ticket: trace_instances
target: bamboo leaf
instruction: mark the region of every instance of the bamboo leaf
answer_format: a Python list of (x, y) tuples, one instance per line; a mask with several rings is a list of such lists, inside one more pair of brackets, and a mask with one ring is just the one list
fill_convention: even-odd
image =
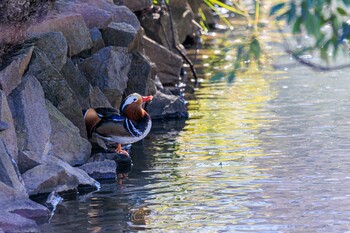
[(292, 31), (293, 34), (296, 34), (301, 32), (301, 29), (302, 17), (298, 17), (296, 21), (294, 23)]
[(280, 3), (278, 4), (273, 6), (270, 11), (270, 16), (274, 15), (285, 6), (285, 3)]
[(344, 8), (338, 7), (337, 6), (337, 10), (339, 14), (343, 16), (347, 16), (347, 14), (346, 10), (342, 9)]

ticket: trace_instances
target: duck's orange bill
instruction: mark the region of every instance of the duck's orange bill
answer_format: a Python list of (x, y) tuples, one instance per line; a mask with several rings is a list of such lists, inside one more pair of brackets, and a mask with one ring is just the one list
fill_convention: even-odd
[(149, 101), (153, 99), (153, 96), (142, 96), (142, 101), (145, 102)]

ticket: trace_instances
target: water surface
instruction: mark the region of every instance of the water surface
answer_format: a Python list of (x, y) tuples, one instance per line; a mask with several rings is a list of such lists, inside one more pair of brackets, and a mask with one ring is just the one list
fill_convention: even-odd
[[(282, 50), (273, 33), (262, 32), (261, 36), (270, 56), (259, 69), (255, 66), (230, 77), (235, 50), (223, 49), (233, 45), (239, 38), (236, 33), (212, 33), (204, 38), (205, 44), (197, 57), (198, 71), (202, 81), (199, 88), (189, 100), (190, 119), (186, 121), (155, 122), (150, 135), (142, 142), (133, 145), (131, 153), (134, 165), (127, 179), (120, 185), (113, 181), (102, 183), (101, 191), (81, 196), (76, 200), (67, 199), (59, 205), (50, 223), (41, 225), (43, 232), (127, 232), (140, 231), (163, 232), (345, 232), (350, 230), (350, 101), (350, 77), (347, 70), (324, 73), (318, 73), (294, 63)], [(189, 55), (194, 56), (194, 50)]]

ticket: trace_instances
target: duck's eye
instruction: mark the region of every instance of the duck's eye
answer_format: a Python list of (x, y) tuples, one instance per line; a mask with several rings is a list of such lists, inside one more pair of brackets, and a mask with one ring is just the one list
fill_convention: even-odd
[(133, 102), (136, 102), (138, 100), (135, 98), (134, 97)]

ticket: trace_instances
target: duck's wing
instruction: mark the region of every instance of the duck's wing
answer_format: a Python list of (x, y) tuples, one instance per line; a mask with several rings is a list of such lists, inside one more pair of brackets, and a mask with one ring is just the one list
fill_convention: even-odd
[(124, 119), (124, 118), (120, 116), (120, 115), (117, 109), (106, 107), (101, 107), (99, 108), (95, 108), (95, 110), (97, 114), (101, 119), (110, 120), (116, 120), (120, 118), (120, 119)]
[[(118, 118), (111, 120), (112, 119), (105, 120), (107, 119), (102, 119), (95, 127), (94, 132), (98, 134), (100, 136), (107, 138), (115, 138), (116, 141), (118, 137), (119, 138), (126, 137), (130, 137), (131, 135), (127, 130), (125, 127), (125, 123), (126, 119), (122, 117), (118, 117)], [(114, 139), (109, 139), (112, 140)]]

